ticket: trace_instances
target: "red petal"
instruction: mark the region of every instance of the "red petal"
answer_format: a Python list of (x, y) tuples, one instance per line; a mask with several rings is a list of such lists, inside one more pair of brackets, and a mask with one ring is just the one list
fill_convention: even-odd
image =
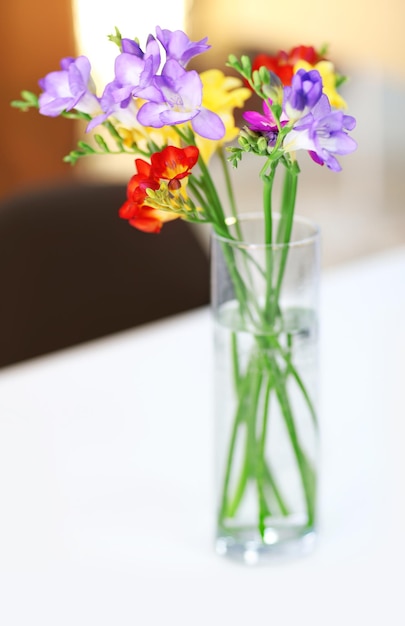
[(161, 151), (153, 154), (151, 158), (152, 168), (152, 176), (155, 178), (162, 178), (166, 180), (171, 180), (175, 178), (179, 179), (183, 178), (189, 174), (189, 170), (194, 166), (198, 159), (199, 151), (195, 146), (189, 146), (185, 148), (178, 148), (174, 146), (168, 146)]
[(151, 216), (148, 216), (146, 211), (143, 212), (143, 214), (138, 216), (133, 219), (129, 220), (129, 224), (137, 229), (147, 233), (159, 233), (162, 227), (162, 222), (159, 220)]

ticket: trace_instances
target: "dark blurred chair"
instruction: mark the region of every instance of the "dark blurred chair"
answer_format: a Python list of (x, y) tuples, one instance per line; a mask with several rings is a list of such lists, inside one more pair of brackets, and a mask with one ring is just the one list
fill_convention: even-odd
[(207, 304), (209, 300), (209, 281), (208, 258), (187, 223), (177, 220), (167, 224), (158, 235), (141, 233), (118, 217), (118, 210), (125, 199), (125, 187), (112, 185), (74, 184), (16, 195), (0, 202), (0, 367), (139, 325)]

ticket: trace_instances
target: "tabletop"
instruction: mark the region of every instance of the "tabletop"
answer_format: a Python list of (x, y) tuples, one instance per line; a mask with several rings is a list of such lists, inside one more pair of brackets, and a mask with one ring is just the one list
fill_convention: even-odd
[(242, 624), (252, 623), (321, 626), (405, 624), (403, 601), (405, 550), (405, 419), (405, 248), (400, 248), (359, 260), (323, 273), (321, 296), (321, 436), (322, 448), (319, 540), (315, 551), (309, 556), (259, 567), (246, 567), (219, 557), (214, 552), (212, 365), (211, 317), (208, 308), (200, 309), (0, 370), (0, 625), (5, 626), (104, 626)]

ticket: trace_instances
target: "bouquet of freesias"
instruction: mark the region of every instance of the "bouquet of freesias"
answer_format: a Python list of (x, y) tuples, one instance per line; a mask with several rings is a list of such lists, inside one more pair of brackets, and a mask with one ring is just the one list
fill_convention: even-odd
[[(86, 121), (91, 140), (81, 141), (64, 160), (72, 164), (82, 157), (99, 154), (125, 154), (134, 157), (135, 171), (128, 184), (126, 201), (119, 209), (119, 215), (137, 229), (150, 233), (158, 233), (164, 223), (180, 218), (190, 222), (210, 224), (214, 233), (225, 241), (243, 241), (243, 232), (229, 168), (238, 166), (247, 152), (258, 157), (258, 179), (263, 188), (264, 244), (288, 245), (292, 232), (299, 168), (296, 154), (303, 150), (317, 164), (338, 172), (341, 168), (336, 156), (352, 153), (357, 144), (348, 134), (355, 126), (355, 119), (345, 113), (346, 105), (338, 90), (345, 79), (337, 73), (325, 50), (317, 51), (312, 47), (301, 46), (272, 55), (261, 54), (256, 58), (229, 56), (228, 65), (233, 70), (231, 77), (216, 69), (199, 72), (187, 68), (190, 60), (210, 49), (206, 39), (193, 43), (182, 30), (172, 31), (158, 28), (142, 48), (138, 39), (123, 38), (117, 29), (109, 38), (118, 48), (114, 79), (98, 94), (91, 73), (90, 60), (84, 56), (62, 59), (60, 70), (51, 72), (39, 82), (42, 91), (39, 96), (23, 90), (21, 100), (11, 103), (21, 109), (38, 108), (42, 116), (59, 116)], [(249, 283), (249, 271), (242, 274), (230, 250), (224, 254), (241, 320), (247, 322), (254, 338), (249, 357), (239, 355), (236, 332), (231, 343), (235, 393), (232, 425), (230, 429), (228, 450), (223, 463), (223, 478), (218, 508), (218, 523), (223, 532), (232, 532), (250, 485), (254, 484), (257, 495), (255, 524), (259, 541), (265, 541), (266, 521), (274, 515), (288, 518), (291, 510), (265, 452), (265, 421), (259, 421), (258, 412), (271, 404), (269, 398), (274, 397), (286, 426), (299, 474), (306, 510), (306, 527), (312, 527), (315, 513), (316, 472), (299, 441), (289, 398), (289, 385), (294, 384), (315, 425), (316, 415), (313, 401), (294, 362), (290, 336), (283, 329), (283, 311), (280, 304), (285, 258), (276, 272), (269, 256), (260, 271), (268, 282), (265, 302), (255, 298)], [(221, 198), (208, 164), (215, 153), (225, 180), (226, 197)], [(284, 174), (275, 229), (274, 182), (278, 169)], [(235, 126), (234, 108), (243, 108), (252, 95), (256, 110), (244, 110), (242, 128)], [(238, 437), (245, 438), (245, 444), (235, 445)], [(244, 263), (249, 264), (249, 252), (245, 250)]]

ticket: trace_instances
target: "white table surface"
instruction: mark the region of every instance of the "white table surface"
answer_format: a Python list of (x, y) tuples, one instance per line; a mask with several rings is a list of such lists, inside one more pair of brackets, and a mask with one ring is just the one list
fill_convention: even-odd
[(258, 568), (244, 567), (216, 556), (213, 550), (212, 453), (213, 435), (211, 367), (212, 353), (209, 309), (202, 309), (0, 371), (0, 626), (176, 626), (274, 624), (285, 626), (405, 625), (404, 593), (405, 577), (405, 248), (347, 265), (324, 274), (322, 294), (322, 458), (321, 525), (317, 550), (309, 557)]

